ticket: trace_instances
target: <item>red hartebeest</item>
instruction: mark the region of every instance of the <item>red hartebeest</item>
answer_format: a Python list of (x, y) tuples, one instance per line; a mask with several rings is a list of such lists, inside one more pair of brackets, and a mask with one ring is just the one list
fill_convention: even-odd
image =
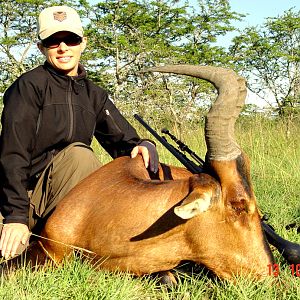
[(271, 252), (263, 234), (256, 202), (250, 178), (249, 161), (234, 139), (234, 125), (244, 103), (246, 93), (245, 80), (230, 70), (217, 67), (181, 65), (154, 68), (150, 71), (167, 72), (198, 77), (210, 82), (218, 89), (218, 97), (206, 117), (205, 134), (207, 148), (205, 173), (193, 175), (185, 169), (176, 167), (168, 166), (172, 180), (165, 180), (161, 167), (159, 171), (160, 180), (151, 180), (143, 165), (141, 156), (134, 159), (126, 157), (119, 158), (102, 167), (80, 183), (60, 202), (42, 230), (42, 235), (49, 240), (39, 239), (38, 248), (30, 247), (28, 251), (33, 253), (38, 250), (40, 257), (46, 255), (58, 263), (73, 250), (67, 244), (86, 249), (95, 253), (94, 261), (99, 262), (99, 268), (126, 271), (139, 275), (169, 270), (175, 267), (182, 261), (188, 260), (205, 266), (221, 278), (229, 278), (238, 274), (251, 274), (255, 277), (267, 276), (269, 264), (273, 263)]

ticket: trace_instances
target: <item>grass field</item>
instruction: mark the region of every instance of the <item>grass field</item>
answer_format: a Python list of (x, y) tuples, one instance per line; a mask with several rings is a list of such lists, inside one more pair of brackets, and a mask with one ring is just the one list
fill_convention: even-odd
[[(186, 275), (178, 273), (179, 282), (178, 286), (168, 290), (157, 285), (156, 280), (149, 277), (141, 278), (135, 278), (126, 274), (113, 274), (102, 271), (95, 271), (91, 266), (76, 259), (66, 262), (64, 266), (33, 272), (25, 268), (16, 272), (7, 279), (2, 278), (0, 285), (0, 299), (115, 299), (131, 299), (180, 299), (184, 300), (195, 299), (300, 299), (300, 278), (292, 274), (289, 268), (275, 249), (274, 254), (280, 267), (280, 273), (276, 280), (271, 275), (262, 282), (256, 283), (246, 278), (237, 278), (235, 283), (211, 279), (204, 274), (198, 274)], [(295, 222), (300, 226), (300, 131), (299, 124), (292, 124), (287, 134), (285, 124), (259, 118), (253, 118), (240, 120), (237, 125), (236, 136), (241, 146), (250, 157), (252, 164), (252, 179), (258, 203), (261, 210), (269, 215), (269, 221), (280, 235), (288, 240), (300, 243), (300, 237), (295, 228), (288, 230), (284, 229), (286, 225)], [(183, 140), (204, 158), (205, 150), (203, 131), (200, 129), (195, 131), (182, 132)], [(167, 151), (158, 145), (161, 161), (179, 165)], [(106, 162), (110, 159), (94, 144), (95, 149), (102, 161)], [(145, 135), (142, 128), (138, 127), (141, 135)]]

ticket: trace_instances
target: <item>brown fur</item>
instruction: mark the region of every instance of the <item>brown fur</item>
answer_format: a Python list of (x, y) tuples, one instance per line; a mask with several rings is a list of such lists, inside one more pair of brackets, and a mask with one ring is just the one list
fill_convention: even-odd
[[(224, 279), (240, 273), (252, 274), (257, 277), (267, 275), (267, 265), (273, 261), (263, 236), (255, 203), (245, 202), (250, 208), (241, 210), (230, 207), (226, 198), (233, 193), (242, 194), (241, 190), (222, 189), (220, 183), (208, 174), (193, 175), (181, 168), (171, 168), (173, 180), (161, 181), (157, 180), (151, 181), (140, 157), (133, 159), (124, 157), (115, 160), (96, 171), (80, 183), (63, 199), (45, 225), (42, 235), (49, 239), (87, 249), (96, 254), (90, 256), (100, 269), (127, 271), (139, 275), (169, 270), (175, 267), (183, 260), (189, 260), (204, 265)], [(206, 191), (212, 195), (212, 203), (208, 210), (190, 219), (184, 220), (174, 214), (174, 208), (182, 203), (189, 203)], [(42, 246), (50, 257), (59, 262), (73, 250), (68, 246), (47, 240), (41, 240)]]

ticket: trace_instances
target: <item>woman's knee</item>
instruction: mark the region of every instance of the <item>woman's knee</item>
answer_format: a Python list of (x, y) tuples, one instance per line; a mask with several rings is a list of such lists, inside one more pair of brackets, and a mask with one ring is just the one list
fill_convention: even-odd
[(69, 149), (66, 153), (66, 160), (70, 161), (74, 166), (76, 168), (81, 168), (96, 169), (100, 167), (101, 165), (100, 161), (98, 159), (92, 150), (89, 148), (81, 146), (74, 146)]

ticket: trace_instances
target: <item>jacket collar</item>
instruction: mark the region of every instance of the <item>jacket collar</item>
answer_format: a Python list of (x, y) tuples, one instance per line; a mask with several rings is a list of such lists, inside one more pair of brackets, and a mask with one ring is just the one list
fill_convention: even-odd
[(53, 67), (49, 62), (45, 61), (44, 65), (46, 69), (50, 71), (51, 73), (63, 78), (67, 79), (71, 77), (72, 77), (72, 79), (76, 81), (86, 78), (86, 72), (83, 66), (84, 65), (79, 64), (78, 69), (78, 75), (76, 76), (68, 76), (64, 74), (63, 74)]

